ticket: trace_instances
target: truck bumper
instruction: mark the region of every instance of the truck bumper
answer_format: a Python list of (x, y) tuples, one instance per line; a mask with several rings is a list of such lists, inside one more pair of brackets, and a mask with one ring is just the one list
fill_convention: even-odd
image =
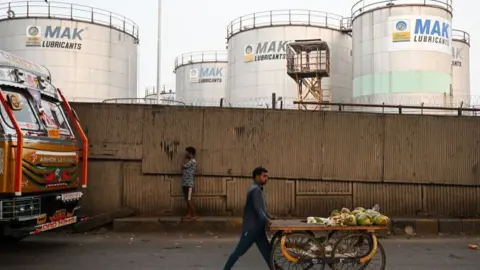
[[(66, 193), (44, 195), (35, 197), (25, 197), (14, 200), (0, 200), (4, 204), (8, 203), (10, 207), (10, 211), (3, 211), (4, 216), (10, 213), (10, 219), (4, 220), (0, 220), (0, 232), (5, 236), (17, 238), (23, 238), (30, 235), (35, 235), (47, 231), (66, 226), (73, 225), (86, 219), (86, 217), (79, 215), (81, 192), (64, 192)], [(18, 209), (34, 209), (23, 215), (12, 216), (13, 213), (19, 213)]]
[(72, 226), (78, 223), (88, 219), (88, 217), (73, 216), (73, 217), (66, 218), (59, 220), (47, 223), (40, 225), (34, 225), (14, 227), (8, 226), (4, 227), (4, 235), (16, 238), (22, 238), (26, 237), (30, 235), (37, 235), (41, 233), (63, 227)]

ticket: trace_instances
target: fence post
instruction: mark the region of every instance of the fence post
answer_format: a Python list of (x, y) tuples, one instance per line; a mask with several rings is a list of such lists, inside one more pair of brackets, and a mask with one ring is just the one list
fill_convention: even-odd
[(276, 93), (272, 93), (272, 109), (276, 109)]

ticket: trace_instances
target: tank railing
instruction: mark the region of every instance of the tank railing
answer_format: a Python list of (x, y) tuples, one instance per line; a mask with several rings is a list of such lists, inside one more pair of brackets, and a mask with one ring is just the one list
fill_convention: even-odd
[(227, 27), (227, 39), (240, 32), (251, 29), (273, 26), (313, 26), (331, 28), (341, 30), (343, 25), (343, 17), (339, 15), (319, 11), (305, 10), (274, 10), (272, 11), (259, 12), (242, 16), (233, 20)]
[(159, 104), (163, 102), (165, 103), (169, 103), (179, 105), (187, 105), (183, 102), (169, 99), (165, 99), (147, 98), (113, 98), (111, 99), (106, 99), (101, 102), (104, 103), (125, 104), (139, 104), (154, 105)]
[(341, 23), (341, 30), (351, 30), (352, 28), (352, 20), (349, 16), (348, 18), (342, 18)]
[(469, 33), (466, 32), (461, 30), (453, 29), (452, 32), (452, 39), (455, 40), (462, 41), (470, 45), (470, 37)]
[(175, 62), (175, 70), (179, 67), (184, 65), (197, 63), (208, 62), (227, 62), (228, 60), (228, 52), (226, 51), (203, 51), (199, 52), (196, 52), (186, 53), (176, 57)]
[(352, 20), (363, 13), (379, 8), (387, 6), (404, 5), (423, 5), (438, 6), (444, 8), (450, 12), (453, 12), (452, 0), (380, 0), (374, 1), (360, 0), (353, 5), (351, 9), (351, 16)]
[(107, 26), (121, 31), (132, 36), (133, 37), (138, 40), (139, 36), (139, 27), (131, 20), (119, 14), (105, 10), (82, 5), (59, 2), (31, 1), (11, 1), (13, 2), (0, 3), (0, 20), (4, 20), (12, 18), (41, 18), (62, 19), (66, 19), (85, 22)]

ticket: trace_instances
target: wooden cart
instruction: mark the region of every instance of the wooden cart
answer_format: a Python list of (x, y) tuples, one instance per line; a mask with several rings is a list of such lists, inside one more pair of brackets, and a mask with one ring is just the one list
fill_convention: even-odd
[[(364, 269), (385, 270), (386, 256), (383, 248), (377, 239), (375, 232), (382, 230), (387, 230), (388, 226), (328, 226), (317, 224), (307, 224), (305, 220), (273, 220), (269, 230), (275, 231), (270, 243), (272, 247), (271, 262), (272, 269), (276, 270), (285, 269), (309, 269), (313, 270), (322, 269), (333, 269), (337, 270), (344, 269)], [(373, 260), (376, 256), (381, 261), (374, 265)], [(316, 233), (318, 234), (324, 232), (324, 237), (316, 237)]]

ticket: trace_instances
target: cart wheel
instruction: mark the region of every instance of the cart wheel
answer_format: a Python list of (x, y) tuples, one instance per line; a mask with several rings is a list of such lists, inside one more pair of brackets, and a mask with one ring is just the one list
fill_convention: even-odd
[[(369, 254), (373, 247), (373, 239), (370, 233), (356, 231), (356, 232), (345, 234), (336, 243), (332, 251), (335, 257), (346, 258), (360, 258)], [(330, 267), (335, 270), (354, 269), (362, 270), (366, 269), (385, 270), (386, 260), (385, 251), (377, 240), (377, 249), (372, 259), (364, 263), (356, 262), (344, 262), (336, 263)]]
[[(283, 235), (283, 231), (277, 231), (272, 237), (270, 241), (270, 245), (272, 248), (273, 250), (273, 247), (276, 241), (281, 239), (282, 235)], [(313, 237), (316, 235), (311, 231), (297, 231), (294, 233), (302, 234), (306, 234), (311, 236)]]
[(377, 240), (377, 249), (375, 254), (373, 258), (369, 261), (363, 264), (359, 269), (360, 270), (365, 270), (369, 269), (374, 270), (385, 270), (386, 266), (386, 254), (384, 249), (382, 245)]
[(352, 234), (356, 234), (361, 233), (359, 234), (365, 233), (364, 231), (356, 230), (347, 230), (349, 231), (341, 230), (333, 230), (335, 231), (331, 231), (328, 235), (328, 243), (332, 245), (332, 246), (334, 245), (342, 238), (346, 235)]
[(285, 241), (286, 250), (291, 257), (299, 258), (299, 262), (297, 263), (289, 261), (283, 254), (281, 248), (281, 235), (279, 239), (273, 242), (271, 257), (271, 269), (274, 270), (300, 269), (305, 270), (321, 270), (325, 269), (325, 263), (301, 262), (303, 259), (325, 257), (324, 247), (314, 239), (309, 233), (302, 232), (300, 233), (295, 233), (287, 235)]

